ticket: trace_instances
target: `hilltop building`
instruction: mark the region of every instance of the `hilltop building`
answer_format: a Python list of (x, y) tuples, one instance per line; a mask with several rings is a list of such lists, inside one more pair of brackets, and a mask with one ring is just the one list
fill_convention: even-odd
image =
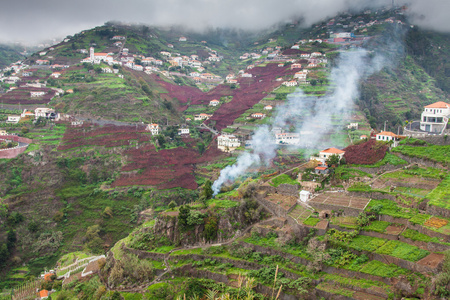
[(95, 53), (94, 48), (95, 47), (91, 47), (90, 50), (90, 56), (82, 60), (81, 62), (84, 63), (84, 62), (91, 63), (99, 64), (102, 61), (108, 62), (108, 63), (113, 61), (113, 57), (111, 56), (107, 53)]

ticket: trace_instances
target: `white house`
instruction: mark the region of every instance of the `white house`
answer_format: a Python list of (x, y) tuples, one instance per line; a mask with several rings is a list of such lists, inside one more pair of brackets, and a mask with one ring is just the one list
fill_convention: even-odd
[(347, 125), (347, 129), (356, 129), (357, 131), (358, 127), (358, 123), (349, 123), (351, 124)]
[(50, 108), (36, 108), (35, 111), (35, 119), (38, 119), (40, 117), (46, 118), (50, 116), (51, 114), (55, 114), (55, 110)]
[(264, 108), (264, 110), (271, 110), (274, 108), (270, 105), (266, 105)]
[(299, 85), (298, 84), (298, 82), (294, 80), (290, 81), (286, 81), (282, 83), (284, 85), (290, 87)]
[(341, 160), (345, 153), (345, 151), (335, 148), (329, 148), (319, 152), (319, 158), (312, 157), (312, 158), (320, 161), (323, 163), (324, 163), (333, 155), (338, 155)]
[(264, 119), (266, 115), (262, 113), (252, 113), (251, 116), (251, 118), (258, 119)]
[(178, 135), (189, 135), (190, 133), (190, 132), (189, 128), (185, 127), (181, 127), (183, 128), (179, 128), (178, 131)]
[(215, 99), (214, 99), (209, 102), (209, 106), (216, 106), (220, 104), (220, 101)]
[(425, 106), (423, 111), (421, 115), (420, 129), (432, 133), (441, 133), (445, 129), (449, 119), (450, 115), (450, 104), (440, 101), (435, 103)]
[(394, 147), (398, 146), (399, 136), (391, 132), (390, 132), (383, 131), (377, 134), (376, 135), (376, 139), (377, 141), (381, 141), (388, 142), (393, 141), (393, 147)]
[(51, 77), (55, 78), (59, 78), (61, 75), (61, 73), (59, 72), (53, 72), (51, 75)]
[(31, 91), (30, 93), (30, 97), (39, 97), (44, 95), (47, 93), (44, 91)]
[(227, 134), (223, 134), (219, 136), (218, 135), (217, 141), (218, 145), (218, 149), (225, 152), (229, 152), (233, 151), (237, 148), (240, 147), (241, 144), (239, 140), (236, 136)]
[(295, 63), (291, 64), (290, 68), (293, 69), (303, 68), (301, 67), (303, 66), (299, 63)]
[(207, 120), (213, 115), (211, 115), (204, 113), (202, 113), (194, 116), (194, 120)]
[(179, 41), (182, 42), (186, 42), (187, 40), (187, 38), (183, 36), (179, 38)]
[(244, 73), (240, 75), (242, 76), (241, 77), (251, 78), (252, 76), (252, 74), (248, 73)]
[(36, 115), (33, 112), (29, 111), (28, 112), (25, 108), (20, 116), (22, 118), (29, 117), (33, 117)]
[(300, 200), (303, 202), (307, 202), (310, 198), (311, 194), (309, 191), (303, 190), (299, 192), (300, 196)]
[(302, 58), (310, 58), (311, 55), (308, 53), (303, 53), (299, 56)]
[(297, 133), (280, 132), (275, 134), (275, 140), (276, 144), (293, 145), (298, 144), (299, 142), (299, 134)]
[(158, 135), (159, 133), (159, 125), (154, 123), (153, 124), (149, 124), (146, 128), (146, 130), (151, 132), (152, 135)]
[(6, 123), (15, 124), (17, 124), (20, 120), (21, 117), (17, 115), (12, 115), (8, 116)]

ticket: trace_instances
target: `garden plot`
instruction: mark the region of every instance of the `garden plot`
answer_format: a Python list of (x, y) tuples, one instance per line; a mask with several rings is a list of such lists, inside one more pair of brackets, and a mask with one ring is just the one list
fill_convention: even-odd
[(362, 210), (366, 207), (370, 200), (367, 198), (351, 196), (347, 194), (343, 193), (326, 193), (321, 194), (314, 198), (309, 201), (310, 205), (314, 206), (314, 204), (325, 204), (334, 206), (347, 207)]
[(372, 184), (372, 188), (376, 189), (387, 190), (394, 188), (390, 191), (398, 192), (406, 194), (413, 196), (422, 198), (428, 194), (432, 190), (436, 188), (440, 182), (440, 180), (428, 178), (421, 178), (417, 177), (407, 178), (393, 178), (380, 177)]
[(444, 254), (436, 253), (431, 253), (431, 254), (423, 258), (417, 262), (417, 264), (430, 267), (431, 268), (436, 268), (444, 259)]
[(310, 216), (312, 212), (303, 206), (299, 204), (297, 204), (293, 210), (289, 213), (289, 216), (296, 220), (297, 222), (301, 224), (304, 221)]
[(282, 195), (280, 194), (269, 194), (265, 199), (271, 202), (280, 206), (284, 209), (287, 210), (297, 203), (298, 197)]

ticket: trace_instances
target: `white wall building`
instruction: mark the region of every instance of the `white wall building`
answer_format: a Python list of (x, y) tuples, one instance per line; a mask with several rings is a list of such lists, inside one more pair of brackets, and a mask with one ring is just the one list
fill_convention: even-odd
[(155, 124), (149, 124), (146, 128), (146, 130), (151, 132), (152, 135), (158, 135), (159, 133), (159, 125), (154, 123)]
[(240, 147), (241, 144), (238, 138), (233, 135), (223, 134), (219, 136), (218, 135), (217, 141), (218, 145), (218, 149), (225, 152), (229, 152), (233, 151), (237, 148)]
[(441, 133), (445, 129), (449, 119), (450, 115), (450, 104), (440, 101), (435, 103), (434, 103), (424, 107), (424, 110), (421, 115), (420, 129), (432, 133)]

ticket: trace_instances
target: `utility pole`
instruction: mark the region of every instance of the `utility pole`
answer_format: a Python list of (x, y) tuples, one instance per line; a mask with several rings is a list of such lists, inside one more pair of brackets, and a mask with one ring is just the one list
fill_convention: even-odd
[(388, 121), (385, 121), (384, 124), (384, 131), (386, 131), (386, 122)]

